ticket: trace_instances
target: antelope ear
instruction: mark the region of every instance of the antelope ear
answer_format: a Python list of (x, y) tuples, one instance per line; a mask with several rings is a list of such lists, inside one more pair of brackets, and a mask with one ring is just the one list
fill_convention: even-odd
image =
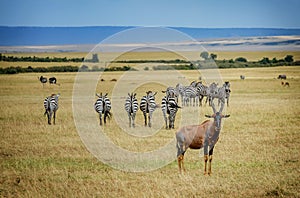
[(210, 118), (211, 118), (213, 117), (209, 115), (205, 115), (205, 117)]
[(226, 118), (230, 117), (230, 115), (225, 115), (222, 117)]
[(162, 91), (162, 93), (166, 93), (166, 91)]

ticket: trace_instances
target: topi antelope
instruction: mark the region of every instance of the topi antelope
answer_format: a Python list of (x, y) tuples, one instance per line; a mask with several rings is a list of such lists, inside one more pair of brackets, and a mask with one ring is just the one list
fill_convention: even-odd
[[(211, 168), (212, 158), (214, 147), (218, 140), (221, 129), (221, 122), (222, 118), (227, 118), (231, 115), (223, 115), (222, 112), (225, 103), (222, 103), (219, 111), (216, 111), (214, 104), (212, 102), (213, 115), (205, 115), (206, 117), (215, 119), (213, 121), (209, 120), (205, 121), (199, 125), (191, 125), (182, 127), (176, 134), (177, 144), (177, 156), (179, 171), (181, 174), (182, 168), (185, 172), (184, 163), (184, 154), (188, 148), (195, 149), (199, 149), (204, 148), (204, 160), (205, 164), (204, 169), (204, 174), (212, 175), (210, 174), (212, 173)], [(207, 169), (207, 161), (209, 161), (208, 170)]]

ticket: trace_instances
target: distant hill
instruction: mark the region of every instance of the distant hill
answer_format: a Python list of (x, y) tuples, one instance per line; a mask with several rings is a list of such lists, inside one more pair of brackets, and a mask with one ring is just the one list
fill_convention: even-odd
[[(84, 27), (14, 27), (0, 26), (0, 46), (33, 46), (56, 45), (70, 45), (74, 44), (78, 45), (87, 44), (96, 44), (100, 42), (104, 39), (114, 34), (134, 27), (116, 26), (106, 26)], [(178, 30), (196, 39), (210, 39), (225, 38), (248, 37), (275, 36), (283, 36), (300, 35), (300, 29), (287, 29), (265, 28), (194, 28), (174, 27), (173, 29)]]

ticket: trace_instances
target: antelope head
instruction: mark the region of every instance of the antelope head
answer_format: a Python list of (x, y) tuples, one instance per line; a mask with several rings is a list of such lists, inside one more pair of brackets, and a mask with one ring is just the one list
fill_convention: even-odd
[(210, 118), (214, 118), (214, 120), (215, 130), (219, 131), (221, 128), (221, 122), (222, 118), (227, 118), (231, 116), (229, 115), (224, 115), (223, 116), (222, 111), (224, 107), (224, 103), (221, 103), (221, 106), (219, 111), (217, 111), (214, 105), (214, 103), (212, 103), (213, 115), (206, 115), (204, 116)]

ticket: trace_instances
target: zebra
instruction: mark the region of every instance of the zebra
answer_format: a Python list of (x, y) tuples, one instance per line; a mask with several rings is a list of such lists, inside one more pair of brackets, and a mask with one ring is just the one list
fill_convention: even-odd
[(107, 93), (104, 95), (101, 94), (103, 93), (97, 94), (96, 92), (96, 95), (98, 98), (94, 105), (94, 107), (95, 111), (99, 114), (100, 124), (101, 126), (102, 124), (102, 114), (104, 114), (104, 124), (106, 124), (106, 118), (110, 119), (111, 115), (110, 111), (111, 109), (111, 103), (108, 97), (107, 98), (108, 93)]
[(213, 105), (212, 104), (213, 98), (214, 100), (214, 95), (218, 94), (217, 93), (218, 88), (218, 84), (214, 82), (210, 84), (207, 88), (207, 96), (205, 104), (206, 104), (208, 100), (209, 102), (209, 106)]
[(48, 120), (48, 124), (51, 125), (51, 119), (53, 114), (53, 124), (55, 124), (56, 112), (58, 108), (58, 99), (60, 95), (60, 93), (56, 94), (52, 94), (52, 95), (45, 98), (44, 101), (44, 105), (45, 111), (44, 116), (47, 115)]
[(240, 79), (243, 80), (245, 80), (245, 76), (244, 75), (240, 75)]
[(199, 100), (199, 106), (202, 106), (202, 101), (204, 97), (208, 97), (208, 86), (204, 85), (201, 81), (199, 82), (198, 82), (194, 85), (197, 89)]
[(138, 102), (136, 98), (136, 93), (132, 94), (134, 93), (129, 94), (129, 92), (125, 102), (125, 109), (128, 114), (129, 120), (129, 127), (131, 127), (131, 120), (132, 122), (132, 126), (135, 127), (135, 121), (134, 123), (136, 114), (137, 110), (138, 112), (139, 105), (138, 107)]
[(152, 123), (151, 124), (152, 119), (152, 115), (155, 110), (157, 106), (155, 102), (155, 96), (157, 93), (158, 92), (153, 93), (152, 91), (150, 91), (146, 92), (147, 95), (142, 97), (140, 104), (140, 109), (143, 113), (145, 122), (145, 126), (147, 126), (147, 112), (148, 114), (148, 126), (151, 127)]
[(177, 93), (181, 96), (181, 101), (183, 107), (184, 105), (184, 100), (185, 90), (185, 86), (184, 86), (180, 83), (178, 83), (175, 88)]
[(165, 90), (167, 91), (162, 91), (162, 93), (166, 93), (166, 96), (169, 96), (173, 94), (175, 98), (177, 103), (178, 103), (178, 98), (179, 94), (177, 89), (173, 87), (169, 87)]
[(229, 99), (231, 92), (230, 85), (229, 81), (226, 81), (223, 85), (223, 86), (225, 89), (225, 96), (227, 104), (227, 108), (229, 105)]
[(211, 101), (210, 102), (210, 107), (212, 104), (214, 99), (217, 98), (218, 98), (218, 104), (222, 103), (222, 105), (225, 104), (226, 95), (225, 84), (221, 87), (217, 87), (217, 84), (216, 84), (212, 86), (211, 85), (210, 94)]
[[(178, 110), (178, 108), (182, 108), (180, 107), (179, 107), (176, 101), (176, 97), (174, 93), (169, 94), (171, 95), (167, 95), (162, 98), (162, 104), (161, 106), (164, 118), (165, 119), (166, 129), (170, 129), (173, 128), (174, 130), (174, 125), (176, 114)], [(168, 127), (167, 118), (167, 113), (169, 116), (169, 125)]]
[(195, 106), (195, 102), (197, 106), (197, 102), (198, 104), (197, 98), (199, 98), (198, 92), (196, 87), (192, 86), (186, 86), (184, 89), (183, 105), (186, 106), (192, 105), (191, 104), (192, 98), (193, 100), (193, 106)]

